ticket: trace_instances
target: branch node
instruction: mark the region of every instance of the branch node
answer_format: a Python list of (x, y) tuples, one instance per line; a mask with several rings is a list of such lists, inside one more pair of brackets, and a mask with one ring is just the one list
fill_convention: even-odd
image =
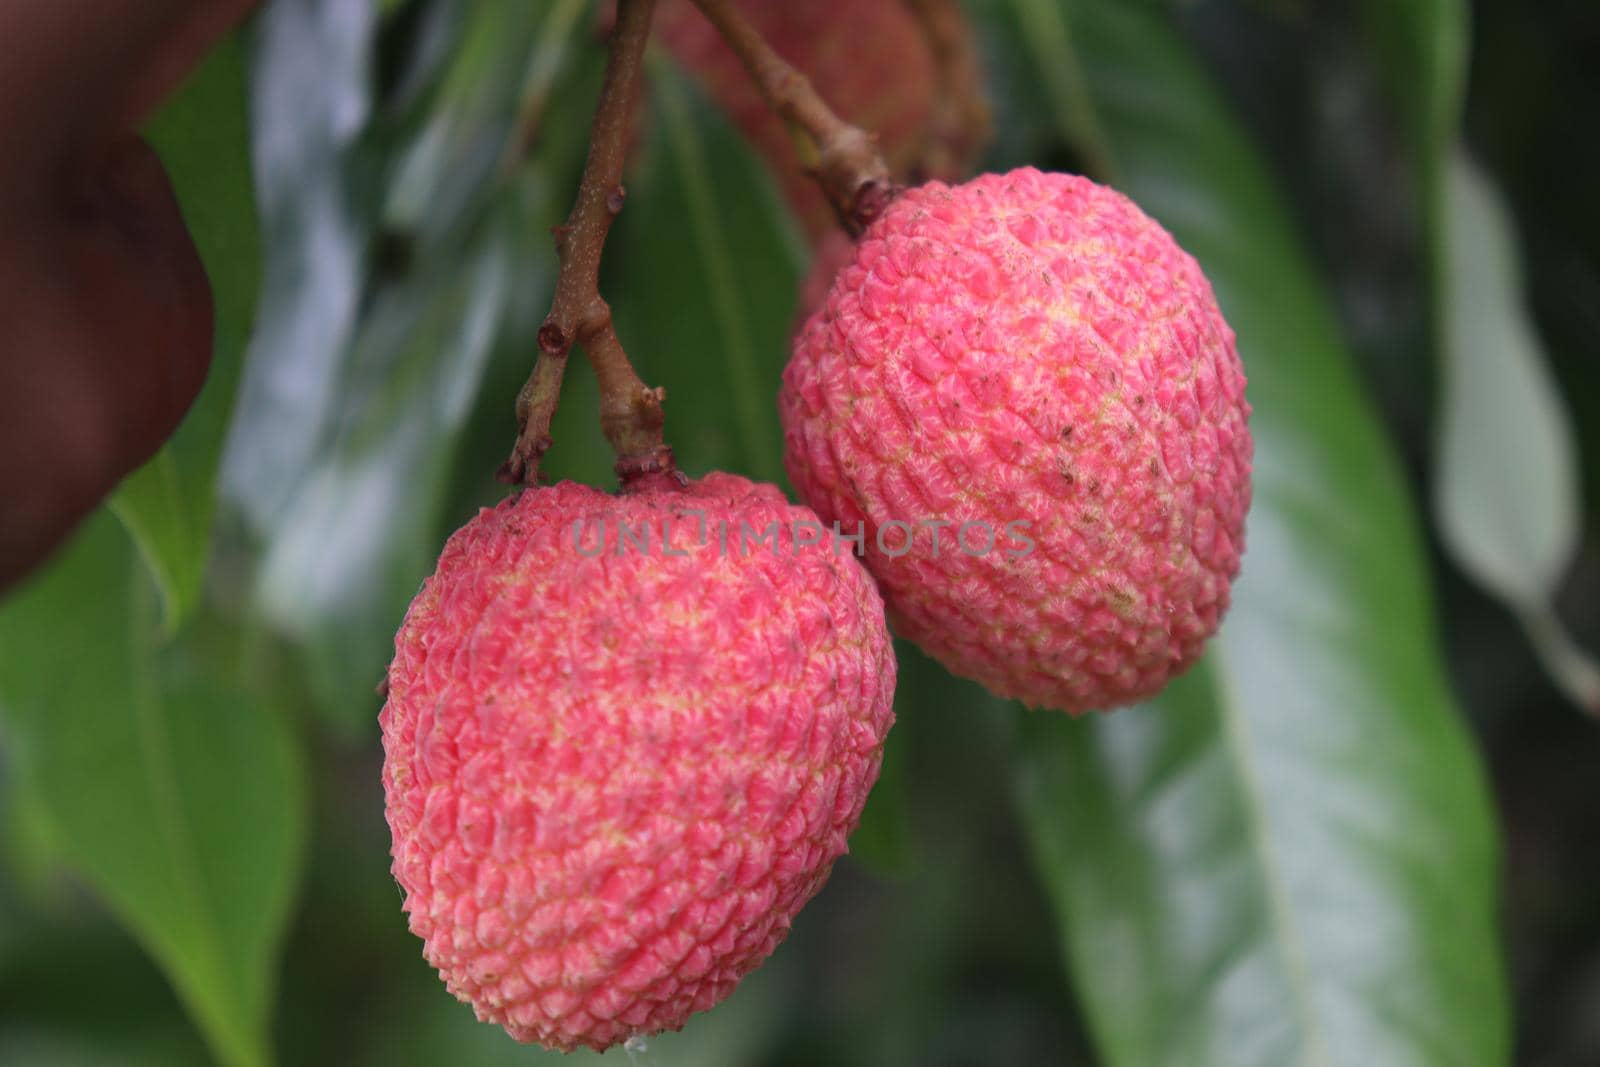
[(899, 192), (898, 187), (890, 183), (872, 181), (865, 184), (858, 190), (851, 212), (852, 221), (863, 229), (881, 216)]
[(842, 120), (817, 93), (807, 78), (777, 53), (731, 0), (692, 0), (743, 64), (770, 107), (787, 123), (795, 137), (802, 162), (808, 166), (845, 228), (855, 236), (880, 214), (896, 191), (876, 137)]
[(537, 339), (538, 345), (541, 351), (550, 355), (557, 356), (565, 354), (570, 348), (571, 342), (563, 330), (560, 324), (552, 319), (547, 319), (539, 329)]
[(662, 445), (646, 453), (619, 457), (614, 467), (623, 492), (634, 492), (653, 487), (680, 487), (687, 484), (688, 478), (677, 470), (670, 446)]
[(655, 0), (618, 0), (616, 18), (609, 41), (609, 55), (594, 118), (588, 154), (574, 205), (565, 223), (551, 228), (560, 264), (551, 311), (536, 334), (540, 356), (515, 406), (520, 430), (511, 456), (500, 469), (500, 477), (519, 485), (537, 479), (539, 462), (551, 443), (549, 432), (568, 355), (574, 345), (580, 345), (596, 371), (601, 391), (601, 425), (618, 456), (658, 455), (670, 464), (671, 453), (662, 442), (660, 395), (644, 388), (614, 332), (609, 307), (598, 292), (601, 254), (611, 225), (626, 201), (622, 179)]

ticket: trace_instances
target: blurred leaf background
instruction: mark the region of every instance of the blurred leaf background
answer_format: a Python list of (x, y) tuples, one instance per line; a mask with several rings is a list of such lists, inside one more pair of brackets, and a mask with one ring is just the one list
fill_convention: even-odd
[[(947, 675), (907, 645), (885, 772), (847, 858), (780, 951), (725, 1004), (634, 1057), (650, 1064), (1562, 1065), (1600, 1063), (1600, 750), (1590, 649), (1600, 648), (1600, 202), (1591, 195), (1600, 163), (1600, 10), (1583, 1), (970, 0), (997, 126), (985, 165), (1088, 170), (1128, 191), (1202, 261), (1239, 336), (1256, 412), (1257, 496), (1236, 607), (1203, 665), (1148, 707), (1083, 721), (1023, 712)], [(603, 57), (587, 0), (272, 0), (239, 40), (217, 53), (149, 131), (168, 162), (220, 299), (218, 360), (201, 402), (165, 453), (127, 483), (47, 569), (0, 605), (0, 1062), (8, 1064), (510, 1064), (551, 1060), (474, 1021), (422, 962), (388, 871), (373, 693), (399, 619), (448, 532), (505, 491), (491, 477), (514, 437), (510, 412), (554, 278), (548, 231), (570, 206)], [(602, 283), (644, 379), (668, 388), (668, 432), (685, 468), (782, 479), (773, 397), (810, 252), (769, 171), (665, 52), (651, 58), (652, 92)], [(592, 380), (575, 360), (554, 432), (551, 474), (610, 484)]]

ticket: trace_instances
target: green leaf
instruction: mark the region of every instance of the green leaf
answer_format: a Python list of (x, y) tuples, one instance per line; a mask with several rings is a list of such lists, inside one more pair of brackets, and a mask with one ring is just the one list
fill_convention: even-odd
[(167, 168), (187, 222), (212, 284), (216, 325), (213, 357), (206, 385), (173, 439), (147, 464), (127, 479), (112, 499), (112, 508), (128, 529), (162, 593), (167, 631), (174, 632), (196, 605), (209, 553), (217, 469), (239, 379), (243, 355), (253, 322), (260, 277), (260, 240), (256, 219), (250, 155), (244, 48), (236, 36), (218, 48), (145, 131)]
[[(1021, 809), (1064, 930), (1065, 948), (1098, 1043), (1109, 1064), (1416, 1065), (1505, 1063), (1508, 1046), (1505, 987), (1495, 923), (1497, 844), (1482, 770), (1443, 679), (1415, 520), (1391, 451), (1354, 379), (1331, 312), (1264, 165), (1166, 19), (1152, 7), (1101, 0), (1064, 0), (1116, 181), (1201, 261), (1237, 334), (1249, 377), (1257, 455), (1248, 548), (1230, 616), (1204, 663), (1151, 705), (1081, 722), (1043, 713), (1030, 717), (1021, 753)], [(1066, 39), (1031, 34), (1039, 63), (1056, 62)], [(1011, 0), (1025, 12), (1051, 0)]]
[(1564, 574), (1576, 555), (1581, 531), (1575, 433), (1525, 303), (1514, 232), (1508, 212), (1487, 176), (1462, 154), (1452, 158), (1446, 188), (1442, 388), (1434, 507), (1444, 543), (1459, 565), (1519, 615), (1553, 676), (1581, 706), (1600, 711), (1600, 666), (1575, 648), (1551, 607)]
[[(255, 591), (258, 608), (303, 646), (318, 706), (345, 735), (373, 729), (378, 702), (372, 692), (391, 653), (394, 629), (442, 545), (441, 519), (458, 476), (454, 464), (483, 382), (497, 353), (515, 361), (524, 377), (555, 261), (548, 230), (557, 221), (551, 173), (568, 159), (562, 138), (541, 139), (539, 158), (516, 160), (519, 91), (554, 81), (562, 66), (551, 59), (583, 30), (571, 3), (549, 10), (523, 5), (484, 5), (463, 16), (458, 46), (440, 66), (430, 92), (398, 131), (361, 125), (373, 113), (383, 116), (349, 59), (370, 50), (371, 23), (337, 19), (316, 5), (283, 5), (264, 16), (257, 64), (263, 200), (275, 240), (269, 265), (268, 314), (254, 352), (240, 417), (230, 442), (226, 489), (263, 541)], [(381, 173), (376, 217), (360, 217), (350, 206), (352, 190)], [(483, 472), (485, 483), (514, 438), (511, 385), (503, 398), (500, 455)], [(503, 493), (505, 488), (472, 481), (474, 492)]]
[(1415, 171), (1415, 190), (1425, 238), (1430, 244), (1437, 279), (1438, 231), (1442, 221), (1445, 173), (1451, 148), (1458, 136), (1465, 83), (1470, 26), (1464, 0), (1360, 0), (1359, 13), (1369, 38), (1374, 44), (1388, 92), (1400, 116)]
[(605, 287), (611, 293), (620, 336), (647, 383), (667, 387), (666, 430), (682, 466), (695, 476), (720, 467), (764, 481), (781, 481), (781, 435), (774, 416), (780, 375), (788, 356), (802, 253), (766, 171), (737, 134), (674, 67), (653, 63), (652, 94), (657, 122), (647, 158), (630, 182), (628, 207), (617, 223), (607, 256)]
[[(917, 863), (910, 816), (913, 803), (907, 766), (906, 729), (890, 730), (885, 743), (882, 765), (856, 830), (849, 838), (849, 856), (879, 876), (904, 877), (913, 873)], [(948, 678), (936, 669), (930, 671), (902, 646), (896, 650), (898, 676), (895, 697), (897, 719), (901, 722), (920, 713), (927, 698), (918, 684), (931, 673), (937, 678), (937, 685), (944, 686)], [(915, 662), (919, 670), (909, 670), (907, 665)]]
[(1535, 328), (1524, 306), (1519, 263), (1509, 214), (1484, 172), (1460, 155), (1452, 160), (1447, 187), (1445, 350), (1437, 508), (1446, 542), (1462, 565), (1499, 596), (1523, 608), (1549, 599), (1578, 547), (1577, 475), (1570, 421), (1546, 367)]
[(248, 1067), (271, 1062), (268, 1028), (277, 953), (298, 879), (307, 808), (296, 745), (282, 720), (236, 681), (218, 627), (157, 649), (156, 591), (107, 512), (96, 513), (52, 566), (0, 606), (0, 701), (7, 753), (52, 851), (89, 883), (164, 969), (221, 1062)]
[[(130, 477), (47, 571), (0, 606), (0, 711), (17, 781), (55, 854), (88, 882), (164, 968), (222, 1063), (250, 1065), (269, 1063), (268, 1021), (277, 951), (296, 884), (305, 805), (293, 741), (277, 719), (196, 657), (193, 635), (158, 651), (157, 592), (169, 637), (197, 605), (209, 550), (217, 467), (253, 316), (259, 273), (259, 248), (250, 165), (243, 48), (236, 38), (219, 47), (146, 131), (167, 167), (212, 285), (216, 314), (215, 349), (207, 384), (175, 436), (150, 463)], [(110, 513), (120, 516), (144, 560), (141, 567)]]
[(164, 610), (164, 627), (169, 634), (175, 632), (200, 599), (203, 574), (209, 554), (209, 530), (196, 527), (195, 501), (187, 495), (172, 444), (167, 444), (143, 466), (123, 481), (105, 503), (126, 529), (161, 592)]
[(1473, 164), (1458, 145), (1469, 19), (1461, 0), (1364, 0), (1361, 12), (1410, 140), (1424, 247), (1427, 251), (1432, 330), (1440, 376), (1433, 504), (1442, 540), (1457, 564), (1514, 612), (1553, 679), (1582, 707), (1600, 711), (1600, 663), (1577, 647), (1553, 609), (1561, 578), (1574, 559), (1581, 534), (1577, 437), (1525, 302), (1514, 227), (1490, 177)]
[(259, 533), (269, 531), (294, 491), (305, 482), (317, 448), (326, 440), (335, 416), (342, 357), (358, 314), (370, 221), (358, 215), (347, 183), (357, 139), (371, 110), (366, 72), (372, 27), (369, 18), (342, 14), (330, 5), (291, 2), (266, 5), (255, 25), (252, 76), (255, 159), (263, 226), (269, 235), (259, 324), (241, 386), (237, 417), (230, 431), (222, 482), (227, 499)]
[(342, 404), (347, 414), (301, 486), (293, 493), (264, 553), (257, 585), (258, 603), (270, 619), (305, 642), (315, 685), (333, 724), (350, 731), (372, 728), (378, 703), (373, 691), (392, 652), (392, 637), (410, 597), (430, 570), (440, 547), (435, 525), (448, 481), (455, 440), (477, 388), (515, 278), (539, 284), (538, 270), (515, 270), (506, 241), (492, 240), (465, 253), (448, 280), (426, 279), (378, 293), (347, 360), (349, 383)]

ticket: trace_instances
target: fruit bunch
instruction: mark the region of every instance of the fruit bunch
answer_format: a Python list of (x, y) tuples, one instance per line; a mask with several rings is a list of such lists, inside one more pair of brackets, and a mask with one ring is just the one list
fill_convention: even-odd
[[(569, 484), (525, 488), (453, 535), (398, 631), (383, 713), (384, 783), (394, 862), (411, 926), (451, 991), (518, 1039), (570, 1051), (673, 1028), (721, 1000), (776, 947), (845, 848), (877, 775), (892, 714), (895, 663), (886, 621), (950, 668), (1004, 696), (1075, 714), (1146, 699), (1196, 660), (1225, 613), (1243, 547), (1252, 458), (1244, 375), (1231, 332), (1197, 263), (1125, 196), (1084, 178), (1023, 169), (951, 185), (934, 180), (902, 192), (828, 253), (840, 268), (812, 281), (814, 309), (797, 333), (779, 396), (789, 475), (807, 507), (729, 473), (683, 478), (660, 439), (660, 395), (633, 376), (606, 315), (566, 319), (562, 308), (606, 308), (568, 263), (597, 264), (626, 142), (619, 135), (590, 157), (573, 224), (561, 231), (562, 281), (540, 342), (558, 357), (581, 335), (603, 384), (602, 421), (619, 455), (620, 494)], [(538, 463), (556, 378), (544, 358), (519, 403), (529, 464)], [(618, 7), (618, 34), (642, 49), (638, 8)], [(612, 112), (634, 106), (607, 78)], [(773, 21), (806, 16), (751, 1)]]

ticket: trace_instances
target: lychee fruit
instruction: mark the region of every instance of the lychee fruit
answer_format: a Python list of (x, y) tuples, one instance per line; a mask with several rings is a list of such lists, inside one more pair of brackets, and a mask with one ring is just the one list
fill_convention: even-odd
[(413, 929), (452, 993), (517, 1039), (557, 1049), (596, 1048), (681, 1026), (688, 1016), (719, 1002), (780, 943), (799, 909), (822, 886), (860, 816), (891, 724), (895, 666), (881, 601), (859, 561), (824, 537), (813, 513), (788, 503), (776, 488), (715, 473), (686, 485), (659, 475), (654, 485), (615, 496), (571, 483), (529, 490), (474, 518), (450, 539), (398, 632), (382, 722), (386, 815), (393, 835), (393, 866)]
[[(875, 133), (892, 171), (899, 176), (920, 169), (930, 136), (939, 139), (938, 165), (925, 177), (952, 178), (968, 173), (988, 134), (982, 107), (968, 107), (974, 117), (949, 129), (937, 128), (938, 77), (933, 51), (905, 0), (740, 0), (737, 6), (778, 53), (806, 75), (823, 99), (844, 119)], [(656, 14), (655, 31), (665, 46), (764, 156), (810, 237), (817, 239), (838, 225), (826, 200), (802, 167), (787, 127), (764, 100), (737, 58), (724, 44), (714, 27), (686, 0), (662, 0)], [(973, 32), (952, 32), (948, 47), (972, 52), (977, 48)], [(976, 69), (976, 57), (969, 54), (951, 60), (959, 69)], [(946, 17), (964, 23), (959, 9), (952, 6)], [(980, 91), (976, 85), (961, 87), (967, 95)]]
[(997, 694), (1074, 713), (1129, 704), (1151, 696), (1195, 660), (1224, 615), (1243, 547), (1252, 455), (1244, 377), (1234, 338), (1196, 261), (1125, 196), (1081, 177), (1024, 169), (950, 186), (933, 182), (906, 192), (869, 228), (823, 302), (797, 335), (780, 397), (788, 471), (799, 492), (824, 520), (865, 529), (865, 554), (897, 629), (958, 674), (978, 680)]

